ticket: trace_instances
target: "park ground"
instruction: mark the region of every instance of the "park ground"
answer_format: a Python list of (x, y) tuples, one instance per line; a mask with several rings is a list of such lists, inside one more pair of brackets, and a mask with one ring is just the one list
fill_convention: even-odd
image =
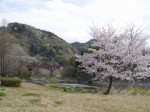
[(6, 94), (6, 96), (1, 96), (0, 99), (0, 112), (150, 112), (150, 96), (148, 95), (130, 95), (126, 94), (122, 95), (102, 95), (98, 93), (96, 94), (84, 93), (66, 93), (66, 92), (48, 87), (38, 85), (29, 83), (22, 83), (22, 86), (18, 88), (10, 87), (0, 87), (2, 92), (3, 90)]

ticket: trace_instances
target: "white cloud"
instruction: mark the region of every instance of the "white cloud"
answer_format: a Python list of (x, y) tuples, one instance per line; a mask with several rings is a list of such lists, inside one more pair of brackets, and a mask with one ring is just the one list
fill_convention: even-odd
[[(42, 29), (54, 32), (56, 34), (65, 40), (69, 42), (79, 41), (84, 42), (91, 38), (88, 33), (89, 27), (91, 24), (92, 26), (92, 21), (97, 24), (98, 23), (100, 25), (106, 22), (112, 21), (115, 25), (120, 26), (126, 24), (127, 22), (134, 21), (138, 24), (143, 24), (147, 27), (150, 23), (150, 19), (146, 19), (150, 17), (149, 9), (150, 2), (147, 0), (135, 0), (93, 0), (89, 2), (81, 3), (85, 5), (77, 5), (70, 1), (71, 2), (63, 2), (63, 0), (43, 0), (45, 1), (39, 0), (27, 0), (5, 0), (5, 3), (3, 0), (3, 2), (6, 7), (6, 9), (5, 10), (0, 12), (0, 19), (5, 18), (9, 20), (11, 22), (17, 21), (18, 22), (29, 24)], [(19, 4), (16, 6), (23, 5), (23, 3), (28, 10), (21, 10), (20, 12), (19, 8), (15, 7), (15, 11), (13, 11), (9, 10), (10, 6), (7, 8), (7, 4), (10, 3), (14, 3), (14, 2)]]

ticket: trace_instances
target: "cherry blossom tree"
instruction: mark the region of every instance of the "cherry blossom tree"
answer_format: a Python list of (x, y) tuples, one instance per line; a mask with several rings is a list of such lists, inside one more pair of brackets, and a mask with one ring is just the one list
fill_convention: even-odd
[(87, 53), (84, 53), (84, 55), (76, 55), (77, 59), (77, 61), (81, 63), (81, 67), (90, 74), (95, 75), (95, 78), (99, 80), (109, 80), (109, 84), (107, 90), (104, 94), (109, 94), (112, 84), (115, 78), (116, 79), (126, 80), (133, 81), (136, 79), (140, 79), (145, 78), (150, 76), (148, 65), (149, 63), (150, 55), (149, 53), (145, 54), (143, 54), (142, 50), (144, 49), (146, 44), (147, 36), (143, 34), (141, 29), (136, 28), (135, 25), (128, 26), (128, 27), (123, 30), (118, 31), (110, 25), (101, 28), (95, 27), (95, 26), (91, 28), (91, 34), (96, 40), (96, 42), (89, 48)]

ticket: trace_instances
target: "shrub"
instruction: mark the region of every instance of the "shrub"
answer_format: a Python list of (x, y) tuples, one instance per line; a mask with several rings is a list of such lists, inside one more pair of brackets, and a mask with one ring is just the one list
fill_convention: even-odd
[(22, 79), (30, 79), (31, 75), (31, 71), (28, 70), (31, 70), (25, 67), (23, 67), (19, 69), (18, 77)]
[(62, 71), (62, 74), (61, 74), (63, 78), (75, 78), (76, 72), (76, 68), (71, 66), (70, 66), (66, 68)]
[(1, 84), (2, 86), (13, 87), (20, 87), (21, 85), (21, 80), (19, 78), (15, 77), (16, 78), (12, 77), (2, 77), (1, 79), (0, 77)]
[(88, 86), (93, 86), (93, 81), (92, 80), (88, 80), (87, 82)]

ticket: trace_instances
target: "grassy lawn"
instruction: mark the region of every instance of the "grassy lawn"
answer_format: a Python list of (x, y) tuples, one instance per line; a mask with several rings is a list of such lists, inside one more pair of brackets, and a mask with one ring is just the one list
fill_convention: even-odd
[(108, 96), (97, 94), (91, 94), (87, 93), (83, 94), (79, 93), (67, 93), (60, 90), (50, 89), (50, 88), (37, 85), (28, 83), (22, 83), (22, 87), (20, 88), (7, 88), (3, 89), (6, 94), (5, 96), (0, 96), (0, 112), (150, 112), (150, 96), (134, 95), (108, 95)]

